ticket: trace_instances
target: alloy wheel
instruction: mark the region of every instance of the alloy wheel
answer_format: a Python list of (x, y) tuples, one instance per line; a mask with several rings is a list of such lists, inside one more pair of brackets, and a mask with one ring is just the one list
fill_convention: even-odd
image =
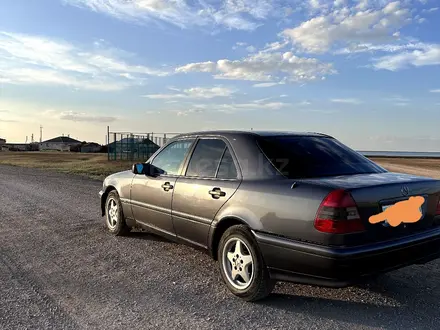
[(222, 266), (227, 278), (231, 285), (240, 290), (244, 290), (250, 286), (253, 280), (254, 276), (253, 258), (249, 248), (245, 242), (239, 238), (235, 237), (231, 237), (225, 244), (222, 253)]
[(110, 198), (107, 203), (107, 223), (110, 229), (114, 230), (119, 220), (119, 212), (118, 203), (112, 198)]

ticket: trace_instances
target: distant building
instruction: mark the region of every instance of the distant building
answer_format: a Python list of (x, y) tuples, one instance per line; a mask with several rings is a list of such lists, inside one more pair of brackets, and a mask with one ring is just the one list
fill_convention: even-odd
[(83, 153), (96, 153), (100, 152), (102, 147), (100, 144), (92, 142), (93, 143), (87, 143), (82, 145), (80, 149), (80, 152)]
[(61, 137), (54, 138), (43, 142), (39, 144), (39, 150), (42, 151), (70, 151), (71, 147), (77, 146), (77, 145), (81, 144), (81, 142), (77, 140), (71, 138), (67, 136), (59, 136)]
[(4, 144), (6, 144), (6, 140), (1, 138), (0, 139), (0, 151), (6, 151), (10, 149)]
[(3, 152), (4, 151), (30, 151), (30, 146), (29, 144), (17, 143), (8, 143), (1, 146)]

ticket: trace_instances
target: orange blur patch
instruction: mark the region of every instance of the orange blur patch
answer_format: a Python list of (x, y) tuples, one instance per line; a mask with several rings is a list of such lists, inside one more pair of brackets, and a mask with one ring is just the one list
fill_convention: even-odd
[(422, 216), (420, 209), (424, 202), (425, 202), (425, 198), (421, 196), (414, 196), (416, 197), (411, 197), (407, 200), (399, 202), (389, 207), (384, 211), (376, 215), (374, 215), (369, 218), (369, 222), (373, 224), (379, 223), (386, 220), (392, 227), (396, 227), (402, 223), (414, 223), (420, 220)]

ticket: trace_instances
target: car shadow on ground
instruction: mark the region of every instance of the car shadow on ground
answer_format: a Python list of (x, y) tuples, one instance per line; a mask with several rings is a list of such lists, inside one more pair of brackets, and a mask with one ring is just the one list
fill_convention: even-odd
[(335, 321), (350, 323), (354, 323), (359, 325), (373, 327), (388, 327), (390, 321), (394, 318), (397, 313), (398, 306), (381, 306), (371, 303), (350, 301), (328, 298), (293, 295), (289, 295), (274, 293), (266, 300), (257, 304), (278, 308), (287, 312), (304, 314)]
[(138, 229), (134, 229), (129, 233), (128, 237), (130, 238), (144, 240), (160, 242), (164, 242), (166, 243), (177, 244), (173, 241), (168, 239), (150, 232), (146, 231), (142, 231)]
[[(440, 310), (440, 283), (436, 284), (425, 275), (429, 272), (435, 281), (439, 276), (437, 271), (433, 272), (416, 266), (405, 270), (382, 275), (350, 288), (336, 289), (322, 288), (283, 282), (279, 282), (273, 293), (267, 299), (254, 303), (264, 309), (268, 307), (283, 310), (287, 313), (311, 315), (325, 319), (359, 325), (363, 327), (377, 327), (389, 329), (399, 328), (399, 324), (404, 324), (406, 328), (425, 328), (432, 320), (436, 319), (436, 310)], [(128, 237), (143, 240), (179, 244), (150, 232), (134, 230)], [(200, 257), (205, 256), (207, 261), (211, 259), (199, 250)], [(186, 246), (193, 254), (198, 252)], [(417, 309), (421, 306), (429, 306), (429, 308)], [(430, 267), (437, 268), (437, 264)], [(220, 281), (216, 276), (215, 281)], [(231, 296), (234, 301), (236, 298)]]
[[(390, 276), (386, 274), (362, 284), (354, 286), (350, 289), (328, 289), (320, 288), (312, 290), (312, 295), (308, 296), (307, 287), (303, 287), (300, 294), (295, 293), (296, 284), (288, 283), (283, 283), (283, 293), (275, 291), (266, 299), (256, 303), (264, 306), (268, 306), (294, 313), (312, 314), (315, 316), (331, 320), (357, 324), (363, 326), (388, 328), (399, 328), (397, 324), (404, 324), (409, 327), (422, 328), (437, 317), (437, 312), (440, 308), (440, 301), (438, 291), (431, 293), (427, 291), (423, 281), (418, 283), (410, 282), (407, 278), (399, 279), (399, 276)], [(416, 308), (422, 304), (431, 306), (422, 310)]]

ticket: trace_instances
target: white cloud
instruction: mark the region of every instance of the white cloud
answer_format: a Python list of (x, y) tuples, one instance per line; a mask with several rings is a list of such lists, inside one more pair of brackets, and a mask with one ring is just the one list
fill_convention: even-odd
[(4, 32), (0, 32), (0, 82), (14, 84), (51, 85), (58, 85), (81, 89), (104, 91), (122, 90), (131, 86), (142, 84), (148, 76), (166, 76), (167, 72), (148, 68), (147, 66), (129, 64), (119, 57), (134, 57), (122, 51), (108, 47), (101, 42), (97, 42), (89, 49), (84, 49), (61, 40), (55, 40), (46, 37)]
[(233, 50), (237, 49), (241, 47), (244, 47), (248, 45), (246, 42), (236, 42), (234, 46), (232, 48)]
[(199, 113), (203, 113), (205, 111), (204, 109), (195, 107), (196, 108), (185, 109), (187, 110), (181, 110), (177, 111), (177, 116), (187, 116), (191, 114)]
[(208, 62), (192, 63), (176, 68), (176, 72), (180, 73), (197, 72), (208, 72), (213, 73), (215, 79), (245, 80), (250, 81), (275, 82), (283, 82), (310, 81), (323, 78), (327, 75), (336, 73), (331, 63), (323, 63), (314, 58), (303, 58), (295, 56), (292, 52), (286, 52), (284, 53), (259, 53), (240, 60), (232, 60), (223, 59), (216, 62)]
[(70, 111), (60, 113), (59, 117), (62, 121), (63, 120), (78, 122), (87, 122), (108, 123), (113, 122), (117, 120), (118, 119), (117, 117), (109, 116), (103, 116), (90, 114), (86, 113)]
[(155, 94), (143, 95), (143, 97), (154, 99), (180, 99), (184, 98), (203, 99), (209, 99), (217, 97), (229, 97), (237, 91), (235, 89), (224, 87), (219, 86), (210, 88), (200, 87), (195, 87), (181, 90), (173, 88), (172, 90), (176, 91), (179, 93), (169, 94)]
[(287, 40), (283, 40), (285, 41), (278, 41), (266, 44), (264, 48), (260, 51), (260, 53), (271, 52), (277, 51), (282, 49), (289, 45), (289, 41)]
[(259, 100), (249, 103), (244, 103), (226, 104), (216, 105), (216, 109), (221, 112), (225, 112), (230, 113), (240, 111), (264, 110), (278, 110), (282, 108), (290, 106), (290, 104), (281, 102), (266, 102)]
[(369, 0), (359, 0), (359, 2), (357, 6), (356, 7), (357, 9), (364, 10), (368, 8), (369, 6)]
[(291, 39), (293, 44), (310, 53), (323, 53), (331, 49), (333, 45), (347, 43), (364, 43), (369, 42), (374, 43), (389, 39), (396, 38), (392, 36), (406, 23), (409, 16), (409, 10), (405, 8), (401, 8), (399, 1), (394, 1), (378, 9), (371, 6), (368, 1), (361, 1), (358, 6), (354, 8), (344, 7), (341, 9), (335, 9), (328, 14), (314, 17), (294, 28), (284, 30), (283, 34)]
[(236, 42), (236, 44), (231, 48), (234, 50), (238, 49), (239, 48), (244, 48), (247, 52), (252, 53), (256, 51), (257, 50), (255, 46), (249, 45), (245, 42)]
[(412, 42), (405, 44), (378, 44), (366, 43), (351, 45), (348, 47), (340, 49), (335, 51), (334, 54), (344, 54), (367, 53), (383, 52), (387, 53), (391, 53), (408, 50), (421, 49), (426, 47), (426, 44), (418, 42)]
[(185, 72), (203, 72), (208, 73), (213, 72), (215, 71), (217, 67), (217, 63), (210, 61), (206, 62), (203, 62), (186, 64), (186, 65), (176, 68), (176, 72), (180, 73)]
[(335, 8), (336, 7), (340, 7), (344, 5), (345, 5), (347, 0), (334, 0), (333, 4)]
[(413, 66), (414, 67), (418, 67), (432, 65), (440, 65), (440, 44), (422, 44), (420, 48), (412, 51), (405, 51), (394, 55), (390, 55), (377, 58), (373, 60), (373, 67), (378, 70), (383, 69), (383, 70), (396, 71)]
[(312, 104), (310, 101), (305, 100), (299, 103), (297, 104), (300, 106), (308, 106)]
[(260, 88), (272, 87), (278, 85), (279, 85), (279, 83), (273, 82), (270, 82), (266, 83), (258, 83), (253, 85), (253, 87)]
[(424, 9), (421, 11), (425, 13), (430, 13), (438, 11), (439, 8), (437, 7), (432, 7), (434, 8)]
[(309, 5), (311, 8), (317, 10), (315, 9), (320, 9), (321, 7), (321, 5), (320, 0), (309, 0)]
[(248, 30), (253, 30), (257, 28), (263, 20), (279, 12), (282, 8), (275, 2), (268, 0), (240, 0), (212, 1), (157, 0), (64, 0), (65, 3), (75, 6), (106, 14), (121, 20), (135, 22), (141, 24), (153, 22), (164, 22), (182, 28), (212, 26), (222, 26), (229, 29)]
[(429, 91), (432, 93), (440, 93), (440, 89), (434, 89)]
[(274, 101), (269, 101), (273, 98), (265, 98), (242, 103), (221, 103), (199, 104), (193, 104), (187, 109), (176, 110), (179, 116), (186, 116), (192, 114), (204, 112), (216, 112), (233, 113), (245, 111), (268, 110), (279, 110), (291, 106), (291, 104), (282, 102)]
[(334, 103), (351, 104), (358, 104), (363, 103), (359, 100), (354, 98), (337, 98), (329, 100)]

